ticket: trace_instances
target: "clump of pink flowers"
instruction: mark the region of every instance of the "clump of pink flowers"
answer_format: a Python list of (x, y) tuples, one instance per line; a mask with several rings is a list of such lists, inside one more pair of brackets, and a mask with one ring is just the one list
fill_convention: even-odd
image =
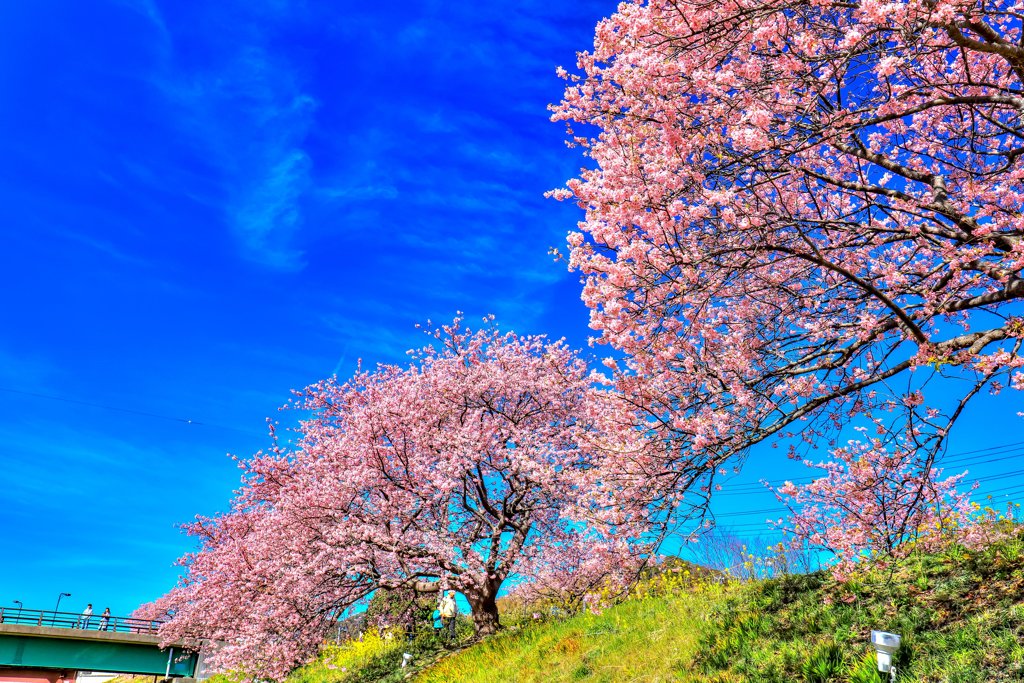
[(977, 504), (971, 502), (969, 492), (976, 489), (976, 484), (965, 491), (961, 489), (967, 472), (943, 478), (941, 469), (920, 462), (915, 452), (908, 448), (888, 448), (878, 439), (864, 441), (854, 440), (830, 453), (834, 459), (824, 462), (803, 461), (810, 467), (825, 471), (824, 475), (805, 485), (798, 485), (788, 481), (773, 491), (792, 513), (788, 521), (770, 523), (786, 532), (795, 545), (805, 545), (831, 553), (834, 559), (833, 574), (840, 580), (846, 580), (859, 560), (872, 557), (903, 559), (915, 551), (934, 552), (954, 542), (975, 549), (993, 542), (1000, 533), (993, 514), (982, 512)]

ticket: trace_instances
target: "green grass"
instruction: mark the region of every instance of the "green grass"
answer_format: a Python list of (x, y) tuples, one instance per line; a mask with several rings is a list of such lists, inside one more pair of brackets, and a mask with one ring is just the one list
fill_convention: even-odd
[[(743, 584), (648, 582), (636, 597), (602, 612), (537, 623), (528, 620), (449, 656), (426, 643), (417, 653), (418, 683), (514, 683), (579, 681), (656, 683), (662, 681), (725, 683), (743, 682), (881, 683), (868, 639), (872, 628), (902, 634), (904, 645), (895, 658), (903, 682), (995, 683), (1024, 680), (1024, 541), (1018, 536), (977, 553), (958, 548), (936, 555), (917, 557), (895, 569), (878, 566), (861, 572), (846, 584), (838, 584), (826, 574), (797, 575)], [(407, 672), (397, 670), (402, 651), (413, 646), (390, 644), (375, 652), (329, 648), (321, 659), (293, 673), (288, 683), (335, 683), (400, 681)], [(353, 667), (339, 677), (340, 656)]]
[(653, 683), (677, 680), (693, 656), (703, 607), (710, 596), (687, 594), (668, 599), (653, 597), (625, 602), (596, 615), (586, 613), (564, 620), (535, 625), (530, 625), (492, 637), (461, 653), (445, 659), (424, 672), (415, 680), (421, 683), (446, 683), (453, 681), (480, 683), (587, 681), (641, 681)]
[(879, 566), (844, 584), (836, 584), (824, 575), (792, 576), (749, 584), (709, 605), (709, 618), (703, 625), (691, 672), (701, 681), (874, 681), (864, 663), (872, 651), (867, 642), (872, 628), (902, 634), (904, 643), (896, 658), (901, 681), (947, 681), (962, 683), (1024, 680), (1024, 651), (1020, 644), (1024, 634), (1024, 563), (1020, 558), (1020, 538), (995, 545), (981, 553), (956, 552), (920, 557), (894, 571)]

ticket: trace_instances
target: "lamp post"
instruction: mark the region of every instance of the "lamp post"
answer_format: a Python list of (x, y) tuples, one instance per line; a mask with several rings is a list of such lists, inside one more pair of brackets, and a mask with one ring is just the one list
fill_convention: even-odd
[(18, 612), (14, 623), (20, 623), (20, 617), (23, 606), (22, 601), (18, 600), (11, 601), (18, 606)]
[(62, 597), (71, 597), (71, 593), (63, 592), (59, 594), (54, 612), (54, 616), (51, 621), (51, 625), (55, 625), (56, 615), (59, 610), (59, 605)]

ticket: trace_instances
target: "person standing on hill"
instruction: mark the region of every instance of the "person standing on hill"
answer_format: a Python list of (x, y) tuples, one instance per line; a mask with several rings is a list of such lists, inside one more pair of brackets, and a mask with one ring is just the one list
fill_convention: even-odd
[(450, 589), (440, 603), (439, 608), (441, 618), (444, 628), (444, 636), (446, 641), (450, 642), (454, 642), (455, 638), (456, 620), (458, 609), (455, 600), (455, 592)]

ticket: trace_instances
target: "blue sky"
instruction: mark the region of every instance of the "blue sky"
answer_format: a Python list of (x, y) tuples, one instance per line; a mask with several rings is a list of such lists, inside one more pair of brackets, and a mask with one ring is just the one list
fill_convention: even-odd
[(171, 562), (190, 546), (174, 525), (224, 508), (239, 474), (226, 452), (248, 455), (266, 444), (264, 419), (289, 398), (288, 391), (334, 373), (349, 374), (357, 362), (402, 361), (405, 348), (422, 343), (416, 322), (495, 313), (505, 328), (563, 336), (582, 346), (588, 333), (576, 277), (546, 254), (579, 219), (576, 208), (542, 198), (582, 163), (563, 144), (563, 129), (547, 120), (546, 106), (561, 94), (555, 70), (592, 42), (593, 26), (610, 7), (607, 2), (419, 3), (184, 2), (42, 0), (0, 7), (0, 140), (4, 246), (0, 253), (7, 323), (0, 330), (0, 435), (4, 443), (0, 514), (4, 545), (20, 559), (0, 566), (0, 603), (52, 608), (60, 591), (73, 593), (63, 604), (78, 610), (87, 600), (121, 613), (169, 588), (177, 573)]
[[(547, 256), (580, 218), (577, 208), (542, 198), (582, 164), (544, 108), (562, 92), (554, 71), (592, 43), (593, 25), (615, 5), (603, 1), (529, 0), (512, 3), (205, 2), (140, 0), (39, 0), (0, 6), (0, 146), (4, 249), (0, 250), (6, 324), (0, 328), (0, 437), (3, 443), (0, 518), (7, 561), (0, 563), (0, 604), (51, 609), (60, 591), (73, 593), (61, 606), (80, 611), (87, 601), (121, 614), (167, 590), (176, 578), (173, 560), (191, 547), (174, 525), (225, 508), (239, 473), (227, 452), (245, 456), (267, 444), (264, 420), (289, 398), (288, 391), (334, 373), (347, 376), (358, 362), (402, 361), (405, 349), (421, 343), (416, 322), (495, 313), (504, 327), (565, 337), (582, 347), (588, 334), (577, 278)], [(1012, 413), (1006, 402), (985, 401), (953, 450), (1024, 440), (1016, 422), (1007, 434), (984, 428), (994, 409)], [(779, 456), (744, 473), (745, 481), (778, 474), (790, 466)], [(752, 493), (721, 504), (726, 515), (741, 511), (740, 501), (772, 504)]]

